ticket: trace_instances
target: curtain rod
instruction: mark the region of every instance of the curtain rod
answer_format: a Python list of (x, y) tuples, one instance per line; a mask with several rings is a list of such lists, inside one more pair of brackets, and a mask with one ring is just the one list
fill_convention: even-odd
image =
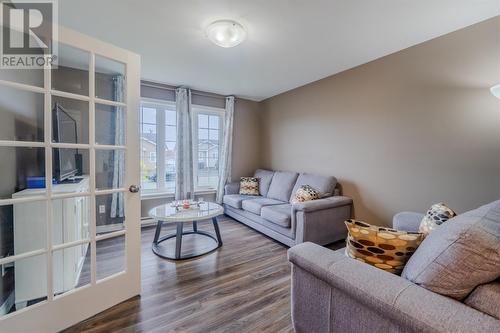
[[(173, 91), (175, 92), (175, 91), (177, 87), (172, 86), (170, 85), (148, 81), (141, 81), (141, 85), (150, 87)], [(225, 98), (229, 96), (226, 96), (214, 93), (206, 92), (195, 90), (191, 90), (192, 94), (200, 96), (215, 98)]]

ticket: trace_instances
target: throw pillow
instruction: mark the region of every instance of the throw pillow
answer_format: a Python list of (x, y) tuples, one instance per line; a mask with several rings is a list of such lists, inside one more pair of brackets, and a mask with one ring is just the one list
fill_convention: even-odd
[(314, 200), (318, 199), (321, 197), (321, 193), (309, 185), (303, 185), (298, 188), (292, 201), (292, 203), (296, 203)]
[(240, 180), (240, 187), (239, 194), (244, 195), (253, 195), (257, 196), (260, 194), (259, 189), (259, 179), (255, 177), (241, 177)]
[(348, 231), (346, 254), (350, 257), (366, 263), (391, 273), (400, 274), (409, 258), (413, 254), (425, 237), (422, 233), (398, 231), (393, 229), (382, 227), (374, 226), (361, 221), (351, 220), (345, 221)]
[(412, 282), (434, 292), (460, 300), (464, 298), (477, 286), (497, 279), (500, 275), (500, 200), (474, 210), (458, 215), (429, 234), (405, 267), (401, 276)]
[(419, 231), (422, 233), (428, 234), (432, 231), (436, 229), (437, 227), (451, 218), (455, 217), (457, 214), (444, 203), (438, 203), (431, 206), (422, 220), (420, 224)]

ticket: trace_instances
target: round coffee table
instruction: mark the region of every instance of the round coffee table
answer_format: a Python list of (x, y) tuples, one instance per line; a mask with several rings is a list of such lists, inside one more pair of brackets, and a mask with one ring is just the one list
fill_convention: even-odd
[[(157, 255), (164, 258), (176, 260), (187, 259), (203, 255), (213, 251), (223, 245), (218, 224), (216, 217), (223, 214), (223, 207), (215, 203), (209, 202), (204, 202), (198, 207), (189, 209), (177, 208), (167, 204), (156, 207), (149, 211), (149, 216), (153, 219), (157, 221), (156, 229), (152, 247), (153, 252)], [(192, 234), (201, 235), (210, 238), (214, 241), (214, 245), (201, 252), (196, 252), (189, 255), (181, 255), (182, 240), (182, 236)], [(212, 219), (213, 224), (215, 231), (215, 235), (204, 231), (198, 230), (197, 225), (197, 221), (208, 219)], [(163, 223), (176, 223), (176, 233), (167, 235), (160, 237), (161, 230)], [(175, 256), (171, 255), (168, 247), (161, 243), (174, 237), (176, 238), (175, 247)], [(192, 230), (188, 231), (183, 231), (184, 223), (192, 222)]]

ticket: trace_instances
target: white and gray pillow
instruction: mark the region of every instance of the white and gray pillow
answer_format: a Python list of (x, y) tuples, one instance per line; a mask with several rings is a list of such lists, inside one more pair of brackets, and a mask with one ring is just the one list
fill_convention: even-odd
[(423, 233), (427, 235), (428, 234), (442, 224), (457, 215), (453, 210), (443, 203), (438, 203), (433, 205), (432, 205), (425, 215), (420, 224), (419, 228), (419, 232)]
[(302, 185), (297, 189), (291, 202), (294, 203), (306, 202), (307, 201), (316, 200), (320, 198), (321, 197), (321, 193), (310, 185)]

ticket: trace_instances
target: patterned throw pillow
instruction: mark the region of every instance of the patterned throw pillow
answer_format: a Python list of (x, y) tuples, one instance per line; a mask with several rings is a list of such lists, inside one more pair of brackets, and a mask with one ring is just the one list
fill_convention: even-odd
[(443, 203), (438, 203), (431, 206), (422, 220), (419, 227), (419, 232), (426, 234), (426, 235), (437, 228), (437, 227), (451, 218), (456, 216), (456, 213), (445, 204)]
[(321, 197), (321, 193), (309, 185), (303, 185), (298, 188), (292, 201), (292, 203), (296, 203), (314, 200), (318, 199)]
[(259, 189), (259, 179), (254, 177), (241, 177), (240, 180), (240, 187), (239, 194), (244, 195), (254, 195), (258, 196), (260, 194)]
[(423, 240), (425, 236), (421, 233), (397, 231), (393, 229), (375, 226), (366, 223), (361, 221), (351, 220), (347, 220), (345, 223), (348, 229), (348, 235), (346, 247), (346, 255), (357, 260), (361, 261), (391, 273), (400, 274), (402, 271), (407, 261)]

